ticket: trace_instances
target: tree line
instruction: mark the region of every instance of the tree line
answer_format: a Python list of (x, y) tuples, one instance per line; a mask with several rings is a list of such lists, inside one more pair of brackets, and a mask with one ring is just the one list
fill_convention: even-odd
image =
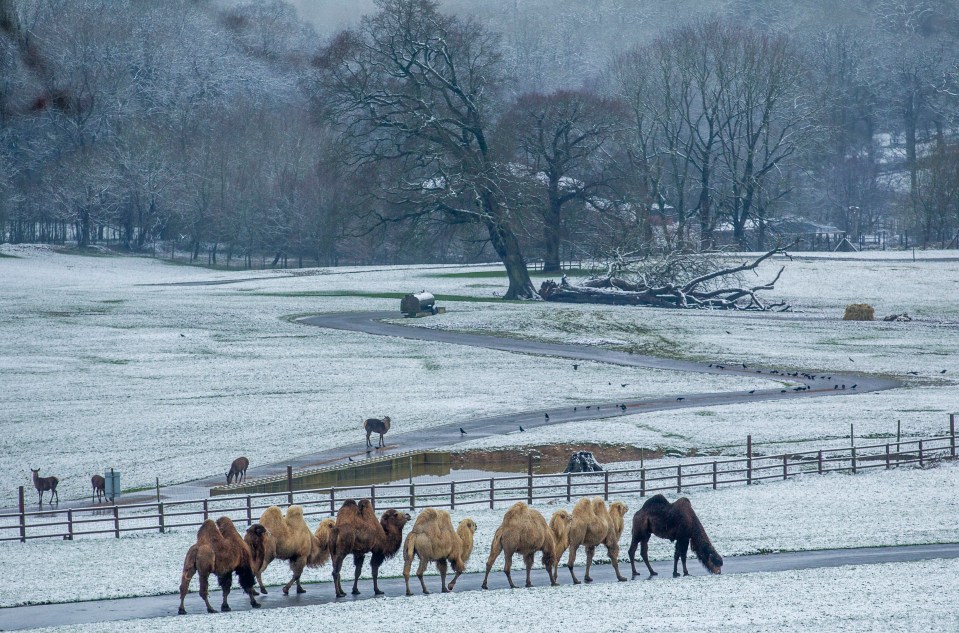
[(0, 1), (0, 241), (114, 245), (135, 252), (179, 253), (208, 264), (332, 265), (346, 263), (502, 260), (509, 274), (511, 298), (536, 296), (525, 265), (530, 258), (542, 259), (547, 270), (558, 270), (562, 259), (736, 246), (745, 249), (767, 249), (783, 216), (798, 216), (852, 235), (884, 231), (923, 246), (945, 246), (959, 231), (959, 8), (945, 0), (863, 1), (853, 22), (800, 27), (711, 16), (695, 17), (640, 41), (608, 43), (606, 60), (568, 71), (567, 86), (538, 75), (549, 41), (517, 48), (518, 31), (499, 32), (465, 10), (449, 13), (433, 0), (377, 0), (375, 10), (352, 28), (321, 37), (289, 4), (277, 0), (225, 6), (211, 1), (107, 0)]

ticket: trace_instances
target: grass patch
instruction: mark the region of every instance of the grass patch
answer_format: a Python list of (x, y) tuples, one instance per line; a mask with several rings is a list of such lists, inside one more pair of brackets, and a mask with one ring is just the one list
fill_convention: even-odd
[[(507, 275), (505, 270), (493, 270), (489, 271), (476, 271), (453, 273), (436, 273), (428, 276), (440, 278), (475, 278), (506, 279)], [(559, 273), (553, 272), (548, 273), (541, 271), (529, 271), (530, 277), (543, 278), (556, 277), (565, 274), (571, 276), (588, 276), (593, 272), (586, 269), (576, 268), (572, 268)]]

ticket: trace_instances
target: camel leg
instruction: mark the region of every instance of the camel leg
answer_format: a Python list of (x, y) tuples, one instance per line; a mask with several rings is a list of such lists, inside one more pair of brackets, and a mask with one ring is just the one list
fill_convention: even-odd
[(618, 542), (615, 542), (612, 547), (607, 547), (607, 552), (610, 558), (611, 565), (613, 568), (619, 582), (623, 582), (627, 580), (619, 571), (619, 562), (618, 558), (619, 552), (619, 546)]
[[(428, 594), (430, 593), (425, 583), (424, 574), (428, 564), (428, 560), (421, 556), (419, 563), (416, 573), (416, 575), (420, 582), (423, 594)], [(412, 595), (411, 591), (408, 595)]]
[(371, 563), (374, 591), (374, 595), (384, 595), (384, 592), (379, 589), (378, 584), (378, 572), (386, 557), (379, 553), (374, 552), (371, 557)]
[(365, 557), (365, 553), (354, 554), (354, 565), (355, 567), (354, 582), (352, 590), (352, 595), (359, 595), (360, 593), (358, 586), (358, 581), (361, 574), (361, 570)]
[(436, 566), (440, 574), (441, 578), (441, 593), (448, 593), (449, 589), (448, 591), (446, 584), (446, 578), (448, 567), (447, 561), (445, 559), (441, 559), (436, 561)]
[[(259, 588), (260, 593), (265, 594), (263, 595), (269, 594), (263, 582), (262, 577), (262, 569), (255, 574), (255, 575)], [(265, 565), (262, 567), (265, 568)]]
[(584, 576), (584, 581), (587, 583), (591, 583), (592, 579), (590, 575), (590, 571), (592, 562), (595, 552), (595, 546), (588, 546), (585, 548), (586, 554), (586, 564)]
[(346, 595), (342, 588), (340, 572), (345, 558), (345, 553), (334, 557), (333, 564), (332, 576), (334, 580), (335, 592), (337, 598), (343, 597)]
[(567, 563), (567, 567), (570, 573), (574, 584), (578, 585), (580, 582), (577, 578), (573, 570), (574, 565), (579, 544), (575, 544), (571, 543), (569, 549), (569, 554)]
[[(196, 570), (191, 569), (189, 570), (184, 570), (181, 576), (180, 591), (180, 604), (178, 612), (181, 615), (186, 614), (184, 603), (185, 597), (188, 593), (189, 585)], [(207, 598), (206, 578), (201, 574), (200, 583), (200, 597), (207, 603), (208, 611), (215, 612), (209, 604)]]
[(689, 538), (681, 538), (676, 541), (674, 560), (674, 577), (680, 577), (677, 568), (676, 559), (680, 559), (682, 561), (683, 573), (684, 577), (689, 575), (686, 563), (689, 542)]
[[(403, 574), (405, 582), (407, 596), (412, 596), (413, 594), (410, 588), (409, 581), (411, 573), (412, 563), (412, 556), (407, 557), (404, 550), (404, 569)], [(425, 585), (424, 588), (425, 591)]]
[(648, 569), (650, 573), (650, 577), (657, 575), (651, 566), (648, 556), (648, 538), (641, 540), (641, 556)]
[(448, 591), (452, 592), (456, 583), (458, 579), (465, 569), (465, 565), (459, 564), (455, 562), (453, 564), (453, 568), (455, 572), (454, 576), (447, 586)]
[(530, 553), (523, 555), (525, 567), (526, 567), (526, 580), (525, 587), (529, 588), (533, 586), (531, 579), (531, 570), (534, 563), (534, 553)]
[(284, 595), (288, 595), (290, 589), (295, 582), (297, 586), (297, 593), (305, 593), (305, 589), (303, 589), (300, 583), (300, 578), (305, 566), (306, 560), (302, 557), (298, 557), (295, 559), (290, 559), (290, 567), (293, 573), (291, 580), (283, 587), (283, 591)]
[(504, 555), (505, 557), (504, 572), (508, 580), (509, 585), (513, 589), (517, 588), (513, 582), (511, 576), (511, 568), (513, 553), (507, 550)]
[(228, 596), (230, 592), (232, 584), (232, 572), (228, 572), (218, 576), (218, 582), (222, 591), (222, 597), (221, 612), (229, 612), (231, 609), (228, 604)]
[(635, 560), (635, 556), (638, 544), (639, 544), (639, 535), (634, 533), (632, 536), (630, 544), (628, 551), (631, 567), (633, 577), (634, 577), (640, 574), (636, 571)]
[(497, 533), (494, 537), (489, 556), (486, 565), (486, 569), (484, 579), (482, 585), (482, 589), (488, 589), (488, 580), (491, 568), (501, 551), (501, 543)]

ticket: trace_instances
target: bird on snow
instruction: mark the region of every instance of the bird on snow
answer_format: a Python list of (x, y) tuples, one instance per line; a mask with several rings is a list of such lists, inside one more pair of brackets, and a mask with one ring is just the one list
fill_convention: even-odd
[(624, 388), (629, 384), (627, 383), (621, 383), (621, 387)]
[(627, 408), (625, 404), (621, 404), (620, 407), (622, 411), (626, 411)]
[(548, 421), (549, 421), (550, 417), (549, 417), (548, 413), (544, 413), (545, 420)]
[(573, 364), (573, 368), (574, 370), (578, 370), (578, 364)]
[(578, 409), (578, 407), (574, 406), (574, 411), (575, 413)]
[(850, 356), (849, 359), (851, 362), (855, 362)]
[(947, 370), (944, 369), (940, 371), (941, 374), (945, 374)]
[(750, 389), (749, 394), (754, 394), (755, 392), (755, 390), (751, 390)]
[(856, 389), (857, 385), (858, 384), (853, 384), (851, 387), (851, 389)]
[(919, 372), (914, 371), (910, 371), (906, 373), (912, 375), (919, 375)]
[(678, 397), (677, 400), (678, 401), (682, 401), (686, 398), (682, 397)]
[(521, 426), (523, 425), (519, 425), (519, 431), (521, 432), (525, 432), (525, 429)]
[(467, 433), (461, 426), (459, 430), (461, 434), (462, 435), (468, 434)]
[(349, 462), (353, 462), (354, 460), (353, 461), (352, 457), (348, 456), (348, 460)]

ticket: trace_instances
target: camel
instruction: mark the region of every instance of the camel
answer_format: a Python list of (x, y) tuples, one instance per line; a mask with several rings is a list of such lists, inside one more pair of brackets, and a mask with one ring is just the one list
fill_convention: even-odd
[(307, 591), (301, 586), (300, 578), (303, 571), (307, 566), (314, 568), (325, 564), (329, 559), (329, 534), (332, 530), (333, 521), (328, 519), (322, 523), (315, 534), (310, 529), (304, 519), (302, 506), (292, 505), (287, 510), (285, 518), (280, 507), (272, 506), (264, 511), (260, 518), (260, 523), (271, 533), (275, 546), (274, 554), (265, 558), (260, 566), (254, 569), (262, 594), (268, 593), (262, 581), (262, 573), (273, 559), (288, 560), (293, 575), (291, 579), (283, 588), (283, 594), (288, 594), (291, 587), (295, 582), (297, 594)]
[(226, 480), (227, 486), (233, 482), (240, 483), (244, 478), (249, 465), (249, 460), (245, 457), (242, 456), (237, 458), (232, 462), (229, 470), (226, 474)]
[[(260, 523), (249, 526), (243, 539), (251, 549), (251, 568), (263, 594), (267, 593), (261, 578), (262, 572), (275, 557), (276, 553), (276, 541), (271, 532)], [(254, 590), (255, 596), (261, 593)]]
[[(468, 518), (461, 520), (455, 532), (448, 511), (426, 508), (418, 517), (404, 544), (404, 574), (407, 596), (413, 595), (408, 584), (414, 555), (421, 559), (416, 575), (420, 582), (424, 594), (429, 594), (423, 576), (429, 562), (434, 560), (441, 577), (441, 592), (446, 593), (452, 591), (458, 578), (464, 571), (474, 545), (473, 537), (477, 526), (473, 520)], [(452, 564), (455, 575), (447, 587), (446, 583), (447, 564)]]
[(686, 562), (687, 552), (691, 542), (698, 559), (708, 571), (714, 574), (721, 574), (723, 560), (711, 543), (688, 498), (683, 497), (671, 503), (660, 493), (647, 500), (633, 518), (631, 545), (628, 550), (633, 576), (639, 575), (635, 566), (635, 555), (637, 544), (641, 543), (641, 555), (650, 573), (650, 577), (657, 575), (651, 566), (648, 557), (648, 542), (651, 535), (675, 541), (673, 577), (679, 577), (678, 562), (682, 559), (683, 575), (689, 575)]
[(105, 478), (100, 475), (93, 475), (91, 478), (91, 483), (93, 492), (92, 501), (97, 502), (103, 502), (105, 495)]
[(628, 580), (620, 573), (618, 563), (619, 541), (624, 525), (624, 516), (627, 511), (626, 505), (621, 502), (611, 502), (608, 510), (602, 498), (597, 497), (592, 499), (583, 498), (578, 501), (573, 510), (569, 531), (569, 554), (567, 565), (575, 585), (580, 583), (573, 570), (577, 551), (581, 544), (585, 547), (587, 558), (584, 579), (587, 583), (592, 582), (589, 573), (596, 547), (601, 544), (606, 547), (613, 568), (619, 581)]
[(565, 510), (557, 510), (552, 516), (549, 523), (550, 529), (553, 533), (555, 542), (555, 554), (553, 576), (558, 582), (558, 567), (561, 559), (569, 544), (569, 529), (572, 519), (570, 513)]
[(233, 523), (228, 517), (222, 516), (215, 522), (207, 518), (197, 532), (197, 542), (189, 549), (185, 558), (181, 577), (179, 614), (185, 614), (184, 600), (193, 576), (199, 572), (200, 578), (200, 595), (210, 613), (216, 612), (210, 604), (208, 597), (209, 575), (215, 573), (222, 591), (221, 611), (226, 612), (231, 610), (228, 604), (228, 596), (232, 586), (232, 576), (234, 572), (238, 575), (241, 586), (249, 596), (252, 608), (259, 608), (260, 604), (255, 599), (253, 566), (253, 552), (247, 542), (240, 536)]
[[(549, 577), (551, 585), (557, 585), (556, 575), (557, 545), (557, 538), (562, 536), (554, 533), (542, 515), (522, 502), (517, 502), (505, 513), (501, 524), (494, 535), (490, 553), (486, 565), (486, 571), (482, 587), (487, 590), (490, 571), (494, 562), (502, 550), (505, 559), (504, 572), (511, 588), (516, 588), (511, 577), (511, 564), (514, 553), (522, 554), (526, 568), (526, 587), (531, 587), (531, 569), (536, 551), (542, 551), (542, 561)], [(563, 521), (557, 521), (557, 526), (564, 526)]]
[(371, 563), (375, 596), (384, 594), (378, 587), (378, 571), (383, 562), (397, 554), (402, 544), (402, 534), (404, 526), (411, 518), (408, 513), (400, 513), (393, 509), (386, 510), (378, 521), (369, 499), (363, 499), (358, 504), (353, 500), (345, 501), (338, 512), (331, 542), (331, 552), (333, 560), (333, 575), (337, 597), (342, 597), (346, 595), (342, 588), (340, 577), (341, 568), (346, 555), (353, 554), (355, 573), (352, 595), (359, 595), (358, 581), (366, 554), (371, 552)]
[(384, 435), (390, 430), (391, 424), (391, 420), (389, 416), (385, 416), (381, 419), (372, 418), (366, 419), (363, 423), (363, 427), (366, 433), (366, 444), (367, 448), (373, 448), (370, 438), (372, 433), (376, 433), (380, 436), (377, 448), (385, 447)]

